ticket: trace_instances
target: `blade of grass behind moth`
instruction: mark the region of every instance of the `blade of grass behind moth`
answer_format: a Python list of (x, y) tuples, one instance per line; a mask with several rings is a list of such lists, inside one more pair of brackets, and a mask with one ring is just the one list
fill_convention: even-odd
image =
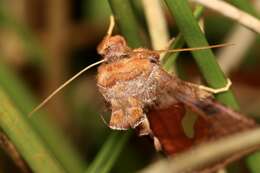
[(144, 46), (145, 42), (141, 35), (141, 29), (139, 25), (133, 10), (129, 1), (130, 0), (109, 0), (109, 3), (116, 20), (117, 25), (118, 24), (120, 31), (126, 39), (129, 46), (137, 48), (138, 47)]
[(110, 156), (110, 157), (103, 166), (102, 170), (100, 170), (100, 173), (109, 173), (117, 159), (119, 155), (123, 149), (123, 148), (128, 140), (129, 136), (130, 136), (131, 132), (127, 131), (129, 132), (125, 132), (127, 133), (122, 135), (125, 135), (120, 138), (122, 138), (121, 140), (116, 142), (114, 146), (114, 148), (118, 148), (118, 150), (114, 151)]
[[(188, 4), (187, 0), (181, 0), (183, 1), (175, 0), (165, 0), (167, 5), (175, 19), (178, 26), (183, 36), (189, 47), (208, 46), (208, 43), (198, 24), (196, 20), (193, 16)], [(199, 51), (193, 51), (192, 53), (202, 74), (210, 87), (219, 88), (225, 86), (227, 81), (224, 75), (216, 61), (216, 59), (214, 55), (210, 49)], [(217, 99), (224, 104), (234, 109), (238, 109), (238, 104), (231, 90), (216, 95)]]
[(114, 164), (114, 163), (118, 157), (129, 137), (130, 133), (130, 132), (125, 133), (127, 134), (123, 134), (119, 132), (112, 132), (106, 141), (103, 145), (97, 156), (96, 155), (95, 159), (89, 167), (86, 172), (87, 173), (108, 173), (112, 168)]
[[(174, 72), (174, 66), (177, 58), (180, 52), (175, 52), (177, 53), (168, 53), (164, 56), (162, 60), (163, 68), (167, 71), (171, 73)], [(185, 41), (181, 33), (179, 33), (172, 44), (170, 45), (169, 49), (175, 49), (183, 47), (185, 43)], [(200, 5), (197, 5), (195, 9), (193, 14), (196, 19), (198, 20), (203, 13), (204, 7)]]
[(57, 127), (49, 120), (47, 115), (40, 111), (30, 118), (27, 117), (28, 113), (36, 106), (36, 102), (32, 95), (28, 90), (26, 86), (16, 76), (1, 60), (0, 62), (0, 83), (3, 88), (9, 95), (9, 96), (21, 112), (23, 113), (22, 116), (25, 116), (25, 120), (27, 120), (39, 134), (49, 148), (54, 154), (57, 159), (63, 166), (68, 172), (75, 173), (82, 173), (86, 166), (82, 159), (79, 155), (73, 148), (69, 142)]
[(45, 146), (44, 142), (40, 138), (33, 128), (26, 122), (24, 118), (14, 106), (11, 102), (7, 95), (6, 95), (0, 87), (0, 115), (1, 113), (0, 120), (0, 126), (6, 134), (14, 144), (20, 153), (27, 162), (34, 172), (41, 173), (62, 173), (66, 172), (66, 171), (55, 158), (49, 150)]
[[(109, 3), (117, 23), (122, 34), (127, 40), (129, 46), (134, 47), (139, 47), (144, 44), (144, 42), (140, 34), (139, 29), (138, 22), (137, 22), (130, 4), (128, 0), (109, 0)], [(126, 144), (128, 139), (129, 139), (130, 135), (124, 133), (124, 134), (121, 135), (117, 134), (111, 134), (101, 149), (100, 153), (89, 166), (89, 167), (86, 172), (96, 172), (98, 167), (99, 169), (97, 170), (107, 171), (109, 171), (112, 167), (116, 160), (118, 155), (122, 150), (123, 146)], [(115, 142), (122, 147), (113, 147), (108, 150), (107, 149), (110, 145), (114, 143)], [(111, 155), (114, 155), (112, 160), (106, 164), (103, 163), (103, 158), (107, 158), (106, 162), (110, 159)]]
[[(260, 158), (260, 152), (256, 152), (246, 157), (246, 159), (245, 160), (248, 167), (252, 173), (256, 173), (260, 172), (260, 164), (259, 166)], [(250, 1), (244, 0), (231, 0), (230, 2), (236, 6), (240, 9), (245, 11), (246, 12), (256, 17), (260, 18), (260, 16), (249, 2)]]

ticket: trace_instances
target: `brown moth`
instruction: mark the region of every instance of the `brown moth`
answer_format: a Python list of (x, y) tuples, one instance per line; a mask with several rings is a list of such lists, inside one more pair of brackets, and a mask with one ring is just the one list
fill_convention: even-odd
[[(156, 51), (143, 48), (132, 49), (128, 46), (124, 37), (119, 35), (111, 36), (114, 22), (112, 19), (107, 35), (97, 47), (97, 51), (103, 58), (102, 60), (85, 68), (62, 85), (56, 90), (31, 112), (31, 114), (39, 109), (59, 91), (69, 83), (80, 75), (85, 71), (95, 65), (102, 63), (98, 68), (97, 81), (98, 88), (111, 110), (111, 115), (109, 125), (110, 129), (125, 130), (132, 128), (137, 129), (140, 135), (151, 135), (154, 139), (155, 147), (163, 150), (166, 154), (170, 155), (178, 153), (198, 144), (217, 139), (224, 136), (256, 127), (255, 123), (252, 119), (248, 118), (233, 110), (215, 101), (212, 94), (228, 90), (231, 84), (229, 80), (226, 87), (218, 89), (213, 89), (183, 81), (173, 74), (169, 74), (161, 67), (159, 59), (159, 53), (166, 50)], [(188, 138), (185, 134), (181, 125), (182, 118), (184, 117), (186, 107), (199, 115), (194, 126), (195, 133), (193, 138)], [(167, 52), (174, 52), (186, 50), (198, 50), (215, 47), (220, 47), (224, 45), (217, 45), (205, 47), (176, 50), (170, 50)]]
[[(106, 102), (110, 104), (111, 114), (109, 125), (110, 129), (125, 130), (132, 128), (137, 129), (140, 135), (149, 135), (154, 137), (154, 142), (156, 149), (161, 149), (168, 155), (173, 155), (188, 149), (193, 146), (220, 138), (235, 133), (247, 130), (256, 127), (256, 123), (251, 119), (246, 117), (235, 111), (219, 103), (214, 100), (213, 93), (224, 92), (229, 89), (231, 82), (228, 80), (226, 87), (218, 89), (213, 89), (183, 81), (173, 74), (167, 73), (161, 66), (159, 60), (159, 52), (143, 48), (133, 49), (127, 46), (126, 40), (122, 36), (118, 35), (112, 36), (108, 34), (97, 47), (98, 53), (102, 56), (104, 61), (98, 68), (97, 85)], [(194, 125), (195, 135), (191, 138), (187, 137), (184, 132), (181, 122), (185, 114), (185, 108), (188, 108), (199, 115)], [(208, 167), (203, 168), (198, 172), (212, 172), (223, 166), (256, 149), (257, 148), (231, 156)]]
[(202, 116), (207, 120), (207, 115), (212, 115), (225, 114), (228, 116), (243, 122), (247, 122), (254, 125), (253, 121), (246, 118), (228, 108), (221, 105), (213, 101), (213, 98), (209, 88), (203, 87), (183, 81), (173, 74), (169, 74), (160, 66), (159, 59), (159, 52), (143, 48), (133, 49), (127, 46), (125, 39), (119, 35), (113, 36), (106, 36), (97, 48), (98, 52), (103, 58), (105, 62), (98, 67), (97, 86), (107, 102), (111, 105), (111, 110), (112, 112), (109, 127), (113, 129), (124, 130), (131, 128), (135, 128), (138, 126), (144, 126), (147, 118), (146, 114), (149, 109), (154, 108), (159, 109), (167, 107), (173, 104), (183, 103)]

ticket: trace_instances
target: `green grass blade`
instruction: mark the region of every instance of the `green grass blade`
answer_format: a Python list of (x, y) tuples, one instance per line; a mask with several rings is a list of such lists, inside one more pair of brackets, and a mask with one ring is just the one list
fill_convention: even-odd
[[(179, 56), (180, 52), (175, 52), (177, 53), (168, 53), (163, 57), (162, 62), (163, 68), (170, 73), (173, 73), (174, 68), (173, 68), (177, 58)], [(169, 49), (175, 49), (180, 48), (184, 46), (185, 42), (184, 38), (181, 33), (179, 34), (178, 34), (174, 41), (170, 46)], [(204, 8), (203, 7), (203, 6), (198, 5), (194, 11), (193, 16), (198, 20), (203, 13)]]
[(116, 21), (117, 25), (118, 24), (120, 31), (124, 36), (126, 38), (127, 42), (130, 47), (135, 47), (135, 48), (139, 47), (144, 46), (144, 41), (142, 37), (141, 36), (141, 29), (139, 26), (132, 8), (130, 3), (129, 0), (109, 0), (110, 6), (115, 17)]
[(103, 145), (101, 150), (99, 152), (95, 159), (92, 163), (90, 167), (87, 169), (86, 173), (107, 173), (112, 169), (113, 165), (118, 157), (129, 137), (130, 133), (131, 132), (123, 133), (123, 134), (119, 132), (114, 132), (112, 133), (111, 133), (107, 140)]
[[(177, 59), (178, 55), (179, 57), (180, 52), (175, 52), (177, 53), (167, 53), (163, 58), (161, 62), (161, 63), (163, 67), (167, 72), (172, 73), (177, 72), (173, 69), (175, 69), (175, 65), (177, 65), (175, 63)], [(178, 34), (174, 41), (170, 46), (169, 49), (177, 49), (183, 47), (185, 43), (185, 41), (182, 35), (183, 34)]]
[(17, 148), (20, 153), (27, 162), (34, 172), (41, 173), (62, 173), (66, 172), (62, 166), (59, 163), (52, 154), (46, 147), (45, 149), (44, 143), (34, 131), (34, 130), (24, 119), (17, 109), (13, 105), (5, 93), (0, 88), (0, 115), (1, 113), (0, 120), (0, 125), (3, 130), (11, 140)]
[[(188, 4), (187, 0), (165, 0), (166, 3), (175, 19), (178, 26), (183, 36), (189, 47), (208, 46), (208, 43), (204, 35), (201, 31), (198, 25), (197, 20), (193, 17), (192, 12)], [(217, 88), (222, 87), (226, 85), (226, 79), (224, 75), (216, 61), (215, 57), (210, 49), (198, 51), (193, 51), (192, 53), (195, 59), (202, 74), (210, 87)], [(224, 104), (235, 109), (238, 109), (238, 104), (233, 95), (232, 91), (228, 91), (223, 93), (216, 94), (217, 99)]]
[(101, 169), (100, 173), (109, 173), (117, 159), (119, 155), (123, 149), (124, 146), (128, 140), (129, 136), (130, 136), (130, 132), (126, 132), (128, 133), (122, 135), (125, 135), (120, 138), (122, 138), (121, 140), (116, 142), (113, 147), (113, 148), (117, 148), (110, 157), (107, 161), (103, 166), (102, 171)]
[(21, 80), (19, 80), (16, 76), (4, 63), (0, 61), (0, 84), (1, 86), (9, 96), (21, 112), (23, 113), (22, 116), (25, 116), (25, 120), (27, 120), (40, 135), (46, 144), (49, 148), (54, 154), (57, 159), (64, 167), (68, 172), (75, 173), (82, 173), (86, 166), (78, 154), (62, 134), (60, 130), (56, 128), (54, 124), (50, 120), (46, 119), (49, 117), (46, 114), (39, 112), (34, 115), (28, 119), (28, 113), (36, 106), (36, 102), (32, 95), (28, 90)]

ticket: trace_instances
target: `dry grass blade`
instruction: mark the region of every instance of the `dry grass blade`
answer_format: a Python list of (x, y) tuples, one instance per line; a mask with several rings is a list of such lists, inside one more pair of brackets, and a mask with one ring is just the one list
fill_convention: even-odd
[(194, 1), (201, 4), (202, 5), (228, 17), (234, 20), (248, 28), (260, 34), (260, 20), (259, 20), (251, 15), (247, 14), (249, 13), (244, 12), (233, 6), (221, 0), (209, 0), (211, 1), (205, 0), (192, 0)]
[[(260, 144), (260, 128), (256, 129), (234, 135), (220, 140), (212, 143), (205, 144), (174, 157), (169, 159), (164, 159), (157, 162), (140, 172), (141, 173), (157, 173), (155, 172), (173, 173), (188, 172), (193, 170), (198, 169), (202, 166), (209, 165), (213, 162), (217, 161), (231, 155), (233, 160), (258, 148)], [(222, 167), (225, 165), (223, 164), (220, 166)]]
[(148, 26), (150, 36), (153, 49), (162, 49), (166, 47), (169, 41), (169, 33), (167, 28), (167, 24), (166, 20), (164, 16), (163, 10), (161, 6), (161, 2), (158, 0), (142, 0), (142, 1), (144, 8), (145, 15), (149, 28)]
[(252, 45), (256, 38), (256, 34), (246, 28), (242, 26), (236, 26), (232, 31), (232, 32), (227, 39), (227, 41), (231, 41), (236, 43), (236, 47), (234, 52), (234, 48), (228, 47), (222, 49), (217, 55), (218, 59), (218, 63), (219, 63), (223, 71), (226, 75), (229, 75), (235, 68), (239, 66), (245, 56), (244, 56), (247, 51)]
[[(256, 39), (257, 34), (246, 28), (242, 26), (238, 25), (236, 25), (232, 30), (226, 40), (228, 42), (232, 42), (236, 43), (236, 51), (234, 51), (234, 49), (230, 47), (223, 48), (217, 55), (218, 59), (218, 63), (219, 63), (224, 73), (228, 75), (231, 72), (240, 65), (243, 60), (244, 56), (248, 50), (252, 45)], [(255, 1), (254, 4), (253, 4), (256, 10), (260, 10), (260, 1)]]

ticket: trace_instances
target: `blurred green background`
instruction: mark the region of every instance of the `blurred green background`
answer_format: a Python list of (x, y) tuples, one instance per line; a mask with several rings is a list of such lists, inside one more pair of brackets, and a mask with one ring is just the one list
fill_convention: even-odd
[[(117, 173), (127, 173), (134, 172), (143, 168), (153, 161), (164, 156), (154, 150), (152, 140), (148, 137), (141, 137), (124, 132), (115, 132), (108, 128), (103, 122), (99, 115), (108, 115), (102, 97), (98, 92), (95, 82), (96, 76), (96, 68), (91, 69), (67, 87), (50, 101), (47, 105), (29, 119), (26, 116), (36, 105), (61, 84), (84, 67), (102, 59), (96, 52), (96, 47), (105, 35), (109, 22), (111, 11), (108, 1), (100, 0), (48, 0), (44, 1), (38, 0), (1, 0), (0, 5), (0, 87), (23, 117), (41, 137), (56, 158), (62, 158), (61, 165), (65, 164), (68, 172), (91, 172), (91, 168), (87, 171), (87, 166), (94, 160), (101, 149), (103, 144), (113, 137), (117, 140), (125, 135), (130, 135), (130, 139), (126, 139), (122, 143), (123, 150), (115, 161), (110, 172)], [(228, 71), (230, 77), (233, 82), (233, 88), (240, 104), (242, 112), (253, 116), (258, 120), (260, 115), (259, 107), (260, 101), (260, 82), (259, 78), (260, 70), (260, 40), (258, 35), (253, 37), (245, 51), (235, 67)], [(205, 34), (210, 44), (223, 43), (234, 31), (236, 23), (216, 13), (206, 10), (204, 16)], [(193, 81), (199, 77), (199, 73), (190, 53), (182, 53), (177, 60), (179, 74), (184, 74), (186, 80)], [(139, 0), (132, 0), (131, 4), (142, 31), (146, 46), (150, 48), (150, 41), (142, 5)], [(3, 146), (0, 152), (0, 172), (22, 172), (6, 151)], [(171, 37), (175, 37), (178, 32), (175, 22), (164, 5), (164, 14), (169, 27)], [(238, 164), (239, 170), (243, 172), (248, 171), (244, 164)], [(107, 163), (112, 157), (107, 157), (102, 162)], [(116, 146), (121, 144), (114, 144), (112, 139), (113, 148), (117, 151)], [(118, 28), (114, 33), (120, 33)], [(76, 160), (75, 164), (69, 159)], [(237, 51), (234, 45), (233, 52)]]

